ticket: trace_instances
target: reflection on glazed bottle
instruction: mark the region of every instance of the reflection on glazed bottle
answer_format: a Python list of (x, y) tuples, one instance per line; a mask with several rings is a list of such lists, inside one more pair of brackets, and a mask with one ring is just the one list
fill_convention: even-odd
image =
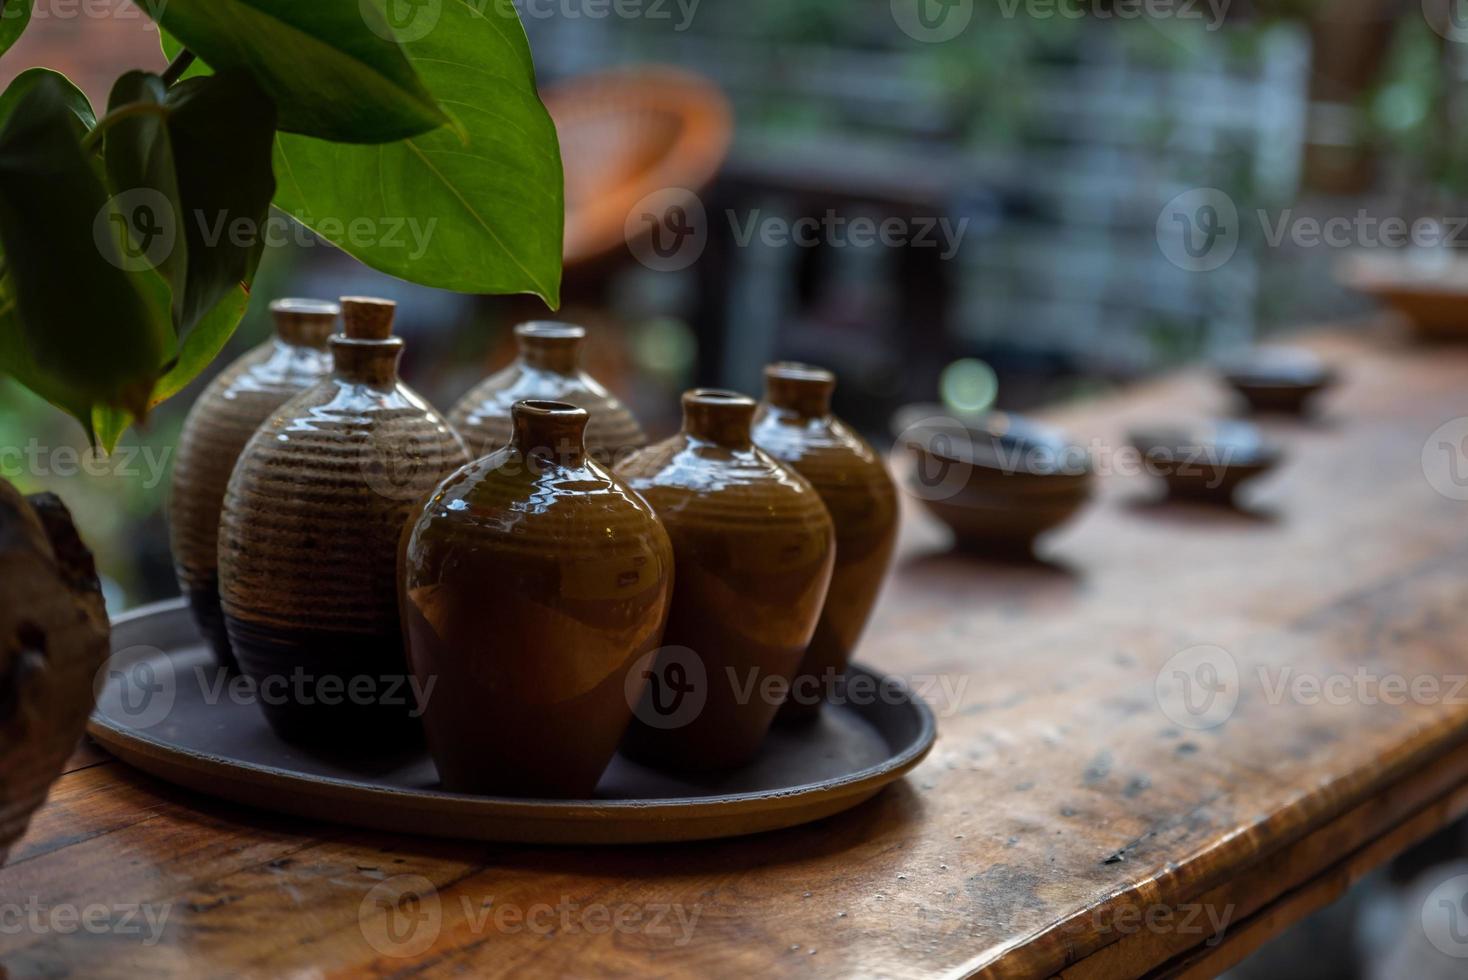
[(510, 445), (461, 469), (441, 483), (403, 538), (401, 603), (409, 656), (420, 685), (437, 682), (423, 718), (445, 789), (466, 793), (573, 798), (589, 798), (627, 728), (641, 687), (627, 691), (634, 665), (660, 645), (673, 583), (673, 556), (667, 534), (648, 503), (587, 454), (583, 440), (589, 413), (566, 403), (527, 401), (515, 404)]
[(672, 538), (677, 574), (664, 649), (625, 743), (625, 751), (641, 760), (676, 768), (724, 768), (744, 764), (756, 755), (816, 628), (831, 576), (835, 551), (832, 521), (809, 483), (753, 444), (750, 430), (756, 406), (750, 398), (729, 392), (694, 390), (683, 395), (683, 432), (636, 455), (618, 470), (652, 504)]
[(328, 342), (340, 314), (338, 304), (302, 299), (280, 299), (270, 305), (276, 336), (243, 355), (215, 378), (192, 406), (179, 438), (172, 478), (169, 515), (170, 540), (178, 581), (200, 627), (222, 666), (235, 667), (222, 618), (218, 590), (217, 544), (220, 513), (229, 479), (244, 447), (259, 425), (291, 398), (314, 385), (331, 372)]
[(519, 324), (514, 330), (520, 354), (512, 365), (486, 379), (465, 395), (449, 413), (450, 422), (464, 439), (473, 456), (485, 455), (506, 445), (511, 437), (511, 407), (521, 400), (554, 400), (585, 409), (591, 417), (586, 430), (586, 448), (603, 465), (612, 466), (646, 444), (646, 436), (631, 411), (581, 368), (581, 353), (587, 331), (581, 326), (557, 322), (541, 321)]
[(755, 443), (806, 478), (820, 496), (832, 518), (836, 534), (836, 564), (824, 611), (780, 717), (811, 717), (817, 712), (838, 677), (843, 674), (868, 620), (890, 566), (896, 540), (899, 510), (895, 487), (884, 462), (864, 439), (831, 413), (831, 400), (837, 380), (830, 371), (802, 364), (780, 363), (766, 367), (766, 395), (754, 428)]
[(415, 735), (417, 707), (407, 677), (397, 605), (397, 546), (403, 529), (435, 484), (469, 459), (458, 436), (430, 406), (397, 379), (403, 341), (390, 335), (395, 305), (385, 300), (342, 299), (345, 334), (332, 337), (333, 375), (287, 403), (265, 422), (249, 442), (230, 481), (223, 510), (219, 542), (220, 591), (225, 621), (241, 670), (258, 684), (266, 717), (283, 737), (304, 742), (388, 742)]

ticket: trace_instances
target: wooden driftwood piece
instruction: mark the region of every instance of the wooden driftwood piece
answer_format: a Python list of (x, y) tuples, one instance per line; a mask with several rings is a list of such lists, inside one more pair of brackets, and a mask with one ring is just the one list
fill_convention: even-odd
[(52, 494), (23, 498), (11, 484), (0, 478), (0, 865), (5, 861), (11, 845), (24, 833), (32, 812), (44, 801), (47, 791), (78, 742), (93, 704), (93, 679), (108, 652), (109, 626), (92, 556), (80, 539), (65, 506)]

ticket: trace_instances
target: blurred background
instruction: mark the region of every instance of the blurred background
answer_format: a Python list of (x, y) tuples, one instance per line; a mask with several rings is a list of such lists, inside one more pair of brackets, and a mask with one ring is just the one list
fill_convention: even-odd
[[(566, 308), (557, 316), (592, 327), (587, 369), (630, 404), (657, 437), (676, 427), (677, 392), (695, 383), (756, 391), (762, 364), (781, 357), (815, 361), (839, 372), (837, 411), (881, 444), (894, 408), (939, 398), (955, 410), (1026, 410), (1118, 386), (1185, 362), (1220, 359), (1258, 340), (1326, 322), (1368, 324), (1379, 315), (1373, 302), (1339, 284), (1343, 253), (1402, 247), (1368, 231), (1382, 218), (1438, 223), (1461, 211), (1468, 137), (1462, 116), (1468, 21), (1452, 1), (1306, 0), (1269, 4), (1216, 0), (518, 0), (548, 103), (561, 129), (568, 179)], [(262, 309), (275, 296), (380, 295), (399, 300), (405, 379), (442, 409), (513, 356), (510, 326), (546, 314), (533, 300), (460, 296), (401, 284), (310, 240), (268, 249), (245, 324), (211, 372), (163, 408), (108, 461), (83, 465), (84, 437), (72, 420), (0, 377), (0, 444), (5, 475), (26, 491), (59, 491), (97, 554), (113, 611), (176, 594), (164, 520), (171, 454), (187, 409), (211, 375), (270, 333)], [(100, 105), (118, 73), (164, 65), (152, 24), (126, 0), (40, 2), (25, 38), (0, 64), (0, 85), (34, 64), (63, 69)], [(1350, 976), (1374, 960), (1340, 935), (1388, 950), (1402, 904), (1390, 901), (1395, 870), (1244, 965), (1248, 975)], [(1197, 219), (1203, 252), (1179, 254), (1163, 226)], [(1440, 269), (1448, 248), (1417, 242), (1411, 261)], [(1460, 827), (1434, 844), (1445, 855), (1462, 853)], [(1346, 232), (1321, 240), (1320, 223), (1347, 220)]]
[[(568, 179), (566, 317), (592, 327), (588, 369), (631, 404), (655, 435), (675, 427), (676, 393), (693, 383), (757, 390), (761, 365), (776, 357), (815, 360), (839, 372), (838, 412), (880, 442), (894, 407), (939, 396), (953, 408), (1024, 410), (1126, 382), (1188, 360), (1220, 357), (1265, 335), (1368, 314), (1371, 304), (1335, 283), (1340, 246), (1297, 240), (1301, 222), (1361, 214), (1415, 217), (1452, 214), (1468, 130), (1456, 126), (1466, 45), (1456, 42), (1452, 7), (1367, 0), (1248, 5), (1230, 0), (740, 0), (518, 0), (547, 100), (562, 132)], [(60, 489), (98, 553), (114, 610), (175, 593), (163, 522), (168, 464), (185, 412), (210, 375), (269, 334), (261, 310), (273, 296), (383, 295), (400, 301), (406, 380), (442, 409), (512, 356), (509, 327), (547, 312), (532, 300), (459, 296), (392, 281), (319, 242), (269, 248), (246, 323), (211, 373), (164, 408), (106, 464), (68, 466), (69, 454), (4, 458), (5, 475), (26, 489)], [(122, 70), (164, 65), (150, 21), (127, 0), (59, 0), (39, 5), (29, 31), (0, 67), (0, 85), (33, 64), (63, 69), (100, 105)], [(1204, 275), (1158, 245), (1168, 201), (1217, 188), (1240, 215), (1226, 263)], [(72, 421), (0, 378), (0, 446), (86, 447)], [(697, 191), (691, 209), (659, 210), (671, 187)]]

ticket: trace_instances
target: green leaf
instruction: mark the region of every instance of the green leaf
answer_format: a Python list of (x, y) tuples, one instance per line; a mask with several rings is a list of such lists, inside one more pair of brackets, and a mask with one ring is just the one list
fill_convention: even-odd
[(0, 55), (8, 50), (22, 35), (31, 17), (33, 0), (0, 0)]
[(74, 112), (76, 94), (60, 75), (48, 74), (32, 82), (0, 127), (0, 240), (8, 265), (10, 289), (24, 342), (34, 367), (61, 388), (89, 401), (124, 407), (142, 416), (160, 364), (172, 343), (171, 324), (140, 293), (120, 247), (116, 213), (81, 141), (84, 131)]
[(171, 0), (142, 4), (152, 18), (216, 71), (247, 70), (279, 107), (281, 129), (340, 142), (381, 143), (416, 135), (444, 125), (447, 118), (406, 57), (376, 0)]
[(272, 149), (275, 132), (275, 108), (246, 73), (231, 72), (181, 82), (168, 93), (168, 129), (175, 163), (187, 252), (187, 280), (179, 333), (185, 334), (239, 284), (250, 280), (258, 260), (275, 185), (272, 169)]
[(21, 329), (14, 302), (8, 296), (0, 295), (0, 373), (8, 374), (21, 384), (59, 409), (76, 418), (92, 438), (91, 411), (91, 399), (84, 393), (42, 370), (34, 362)]
[[(198, 376), (221, 352), (242, 319), (249, 301), (249, 295), (243, 286), (236, 285), (199, 323), (185, 340), (177, 358), (169, 370), (157, 381), (149, 398), (149, 407), (155, 407), (178, 393)], [(93, 411), (91, 421), (97, 440), (106, 452), (111, 452), (122, 435), (133, 422), (133, 415), (125, 410), (99, 406)]]
[(429, 32), (404, 47), (437, 100), (455, 115), (468, 141), (448, 128), (378, 147), (345, 146), (282, 133), (276, 140), (277, 205), (372, 268), (421, 284), (471, 293), (535, 293), (553, 307), (559, 304), (564, 213), (563, 174), (555, 128), (537, 94), (528, 43), (512, 5), (474, 0), (443, 0), (440, 19)]
[(69, 107), (85, 129), (89, 130), (96, 125), (95, 113), (87, 97), (62, 74), (45, 68), (33, 68), (22, 72), (0, 96), (0, 123), (7, 119), (17, 104), (42, 80), (52, 77), (59, 81), (59, 87)]
[(122, 76), (113, 88), (108, 104), (109, 114), (124, 106), (153, 106), (157, 112), (123, 117), (112, 123), (105, 136), (104, 157), (108, 181), (115, 196), (114, 203), (125, 217), (132, 254), (147, 255), (170, 289), (171, 318), (177, 331), (184, 325), (185, 295), (189, 256), (178, 183), (165, 103), (169, 92), (160, 77), (135, 70)]

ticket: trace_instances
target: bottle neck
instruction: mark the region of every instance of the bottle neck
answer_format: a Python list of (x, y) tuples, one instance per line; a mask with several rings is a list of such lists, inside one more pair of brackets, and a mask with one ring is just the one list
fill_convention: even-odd
[(733, 392), (700, 389), (686, 393), (683, 398), (683, 432), (690, 438), (732, 450), (744, 450), (752, 447), (751, 431), (756, 405), (750, 398)]
[(569, 467), (578, 467), (584, 463), (586, 454), (584, 439), (589, 414), (584, 410), (565, 403), (533, 400), (518, 402), (512, 407), (512, 449), (533, 460)]
[(353, 339), (338, 335), (332, 337), (330, 342), (334, 366), (334, 376), (342, 380), (379, 388), (392, 388), (398, 381), (399, 363), (405, 346), (400, 338), (391, 338), (378, 341)]
[(335, 331), (340, 312), (338, 304), (313, 300), (293, 299), (282, 299), (272, 303), (270, 308), (277, 340), (281, 344), (292, 347), (301, 347), (323, 352), (328, 351), (330, 338)]
[(769, 365), (765, 372), (766, 388), (765, 401), (781, 413), (804, 419), (823, 418), (830, 415), (835, 383), (834, 375), (823, 369), (792, 363)]
[(515, 331), (521, 360), (524, 365), (539, 370), (560, 374), (574, 374), (580, 370), (582, 344), (585, 337), (585, 329), (575, 325), (551, 322), (533, 322), (519, 325)]

